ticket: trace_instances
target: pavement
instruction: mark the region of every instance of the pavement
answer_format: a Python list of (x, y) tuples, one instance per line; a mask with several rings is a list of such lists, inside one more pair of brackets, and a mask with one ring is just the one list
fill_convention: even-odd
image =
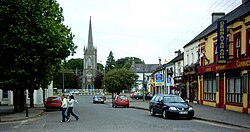
[[(194, 119), (206, 121), (213, 122), (235, 126), (250, 129), (250, 114), (243, 113), (227, 110), (222, 109), (224, 108), (209, 107), (211, 106), (202, 105), (194, 103), (190, 103), (188, 104), (192, 105), (195, 111)], [(13, 106), (0, 106), (0, 123), (3, 122), (11, 122), (15, 121), (26, 120), (31, 118), (35, 118), (41, 116), (46, 113), (44, 110), (43, 105), (38, 105), (33, 108), (29, 108), (28, 111), (28, 118), (26, 111), (18, 113), (13, 113)], [(144, 110), (149, 111), (149, 101), (147, 100), (143, 101), (143, 100), (130, 99), (130, 108), (132, 108)], [(111, 96), (107, 96), (107, 99), (105, 103), (109, 105), (111, 104)]]

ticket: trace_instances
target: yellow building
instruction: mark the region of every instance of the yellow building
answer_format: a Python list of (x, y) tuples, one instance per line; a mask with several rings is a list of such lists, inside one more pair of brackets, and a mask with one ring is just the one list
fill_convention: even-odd
[(199, 41), (199, 48), (200, 56), (198, 70), (198, 103), (201, 104), (212, 106), (245, 113), (250, 113), (250, 45), (250, 2), (246, 1), (241, 5), (234, 10), (214, 22), (196, 37), (192, 41), (194, 42)]

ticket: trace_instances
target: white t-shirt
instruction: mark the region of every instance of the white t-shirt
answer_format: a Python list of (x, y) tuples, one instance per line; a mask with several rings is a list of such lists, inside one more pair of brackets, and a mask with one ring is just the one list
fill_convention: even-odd
[(67, 100), (66, 98), (63, 98), (62, 102), (62, 106), (60, 107), (64, 108), (67, 108), (68, 107)]
[(74, 107), (74, 103), (75, 101), (76, 100), (72, 99), (68, 101), (68, 107)]

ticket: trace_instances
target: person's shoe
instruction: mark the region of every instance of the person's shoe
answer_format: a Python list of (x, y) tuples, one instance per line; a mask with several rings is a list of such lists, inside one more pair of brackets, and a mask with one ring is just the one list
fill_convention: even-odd
[(68, 118), (67, 121), (69, 122), (71, 119), (72, 118)]
[(60, 120), (62, 121), (59, 122), (66, 122), (64, 121)]
[(80, 118), (75, 119), (78, 121), (79, 119)]

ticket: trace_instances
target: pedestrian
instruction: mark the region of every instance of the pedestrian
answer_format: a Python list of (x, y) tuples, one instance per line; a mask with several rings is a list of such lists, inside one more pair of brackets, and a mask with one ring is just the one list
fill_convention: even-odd
[(64, 113), (66, 112), (68, 106), (68, 102), (66, 97), (63, 93), (62, 98), (62, 104), (61, 108), (62, 118), (61, 122), (65, 122), (65, 118), (66, 119), (68, 120), (68, 116)]
[(70, 97), (68, 103), (68, 108), (67, 112), (68, 120), (66, 121), (70, 121), (71, 120), (70, 115), (74, 116), (76, 120), (79, 120), (79, 117), (75, 114), (74, 114), (73, 110), (75, 101), (74, 96), (75, 95), (70, 95)]

